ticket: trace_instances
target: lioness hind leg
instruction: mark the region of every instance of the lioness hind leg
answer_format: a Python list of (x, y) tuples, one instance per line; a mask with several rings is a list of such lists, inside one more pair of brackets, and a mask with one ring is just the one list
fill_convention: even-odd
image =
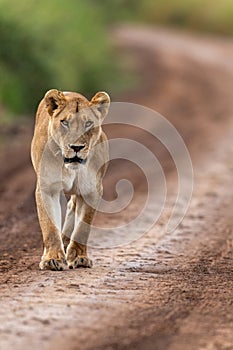
[(67, 205), (67, 209), (66, 214), (64, 225), (62, 231), (62, 238), (65, 251), (66, 251), (68, 244), (69, 246), (71, 236), (74, 229), (75, 221), (75, 212), (77, 200), (75, 195), (72, 195)]

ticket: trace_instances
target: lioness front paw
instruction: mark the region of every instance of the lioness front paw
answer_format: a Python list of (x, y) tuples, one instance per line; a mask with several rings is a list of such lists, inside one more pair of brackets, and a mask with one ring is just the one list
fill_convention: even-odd
[(45, 270), (60, 271), (64, 270), (67, 265), (67, 263), (66, 259), (60, 260), (54, 259), (50, 259), (48, 260), (42, 260), (39, 265), (39, 267), (41, 270)]
[(90, 259), (86, 256), (78, 256), (74, 261), (70, 262), (68, 262), (68, 265), (70, 269), (82, 267), (87, 268), (91, 268), (93, 265), (93, 263), (91, 259)]

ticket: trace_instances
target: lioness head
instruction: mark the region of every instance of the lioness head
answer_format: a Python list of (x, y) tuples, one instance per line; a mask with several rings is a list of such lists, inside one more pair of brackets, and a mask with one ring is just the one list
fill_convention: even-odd
[(77, 93), (67, 92), (63, 92), (53, 89), (47, 92), (44, 98), (47, 111), (50, 117), (49, 128), (50, 135), (59, 147), (61, 151), (65, 164), (67, 168), (75, 168), (80, 164), (84, 164), (92, 147), (97, 143), (102, 131), (101, 125), (108, 111), (110, 103), (110, 99), (108, 94), (104, 92), (99, 92), (89, 101), (83, 96)]

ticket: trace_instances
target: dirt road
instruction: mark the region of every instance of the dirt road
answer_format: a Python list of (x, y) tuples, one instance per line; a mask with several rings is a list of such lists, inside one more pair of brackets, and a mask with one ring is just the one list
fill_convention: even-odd
[[(1, 166), (0, 179), (0, 268), (1, 294), (0, 323), (0, 348), (5, 350), (12, 349), (95, 349), (197, 350), (233, 350), (233, 228), (232, 205), (233, 147), (232, 93), (233, 83), (233, 44), (230, 40), (204, 38), (148, 28), (123, 27), (116, 30), (114, 36), (118, 47), (133, 59), (135, 70), (140, 73), (141, 81), (140, 88), (119, 99), (151, 107), (167, 117), (177, 128), (187, 144), (194, 166), (195, 183), (192, 201), (188, 213), (180, 226), (172, 233), (166, 233), (165, 226), (176, 194), (177, 176), (174, 165), (166, 151), (156, 143), (150, 146), (155, 152), (167, 175), (168, 195), (165, 211), (157, 224), (144, 236), (128, 245), (112, 249), (89, 249), (94, 261), (94, 269), (69, 270), (62, 272), (38, 271), (38, 265), (42, 251), (42, 241), (33, 198), (34, 174), (29, 162), (28, 152), (32, 127), (25, 125), (19, 128), (4, 131), (1, 135), (8, 135), (8, 141), (3, 143), (0, 153)], [(111, 197), (115, 181), (125, 172), (122, 163), (122, 167), (111, 165), (105, 181), (106, 197)], [(144, 193), (139, 184), (140, 174), (132, 171), (131, 176), (139, 200), (120, 215), (122, 222), (135, 211)], [(96, 221), (114, 224), (115, 216), (99, 216)], [(142, 141), (142, 136), (129, 131), (128, 136)], [(108, 131), (110, 137), (117, 134), (116, 129)], [(116, 167), (122, 170), (116, 176)]]

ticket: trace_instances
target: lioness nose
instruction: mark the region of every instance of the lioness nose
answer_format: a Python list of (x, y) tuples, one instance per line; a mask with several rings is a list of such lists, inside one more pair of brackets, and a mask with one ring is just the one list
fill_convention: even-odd
[(75, 151), (77, 153), (78, 152), (86, 146), (83, 145), (69, 145), (69, 147)]

